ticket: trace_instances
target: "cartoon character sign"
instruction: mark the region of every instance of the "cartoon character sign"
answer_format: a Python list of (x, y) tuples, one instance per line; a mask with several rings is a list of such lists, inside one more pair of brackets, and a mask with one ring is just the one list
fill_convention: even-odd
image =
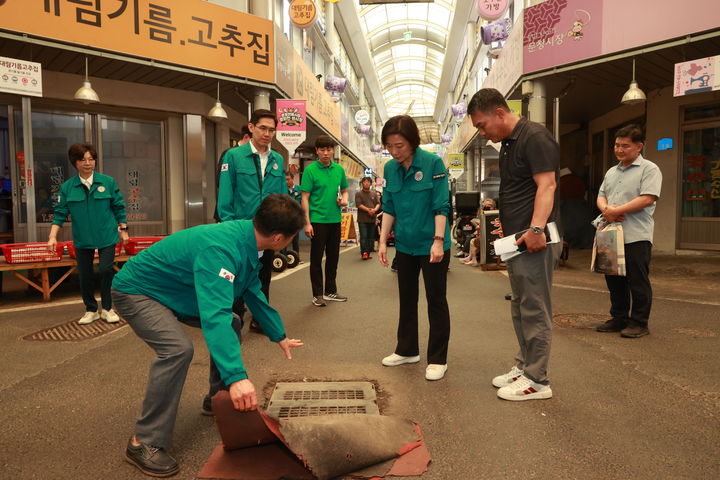
[[(570, 29), (567, 33), (567, 36), (573, 38), (573, 40), (581, 40), (584, 36), (582, 32), (583, 28), (589, 24), (591, 20), (591, 16), (589, 12), (585, 10), (580, 9), (575, 11), (577, 18), (573, 23)], [(578, 17), (584, 16), (584, 20)]]

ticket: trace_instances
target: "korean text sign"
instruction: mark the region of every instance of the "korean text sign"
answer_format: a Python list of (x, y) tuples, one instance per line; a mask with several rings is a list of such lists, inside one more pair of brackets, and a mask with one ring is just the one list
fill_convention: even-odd
[(277, 139), (289, 152), (293, 152), (305, 139), (307, 126), (306, 117), (306, 100), (283, 100), (279, 99), (276, 101), (277, 119)]
[(12, 58), (0, 57), (0, 92), (5, 92), (24, 95), (42, 97), (42, 79), (41, 64)]
[(8, 0), (0, 6), (0, 28), (143, 57), (274, 83), (273, 26), (271, 21), (237, 11), (198, 0)]

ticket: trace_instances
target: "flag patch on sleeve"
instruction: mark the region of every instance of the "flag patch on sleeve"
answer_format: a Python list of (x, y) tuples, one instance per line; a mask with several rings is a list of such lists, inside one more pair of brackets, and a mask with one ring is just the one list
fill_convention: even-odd
[(228, 163), (223, 163), (221, 166), (221, 172), (224, 171), (228, 171), (229, 167)]
[(219, 274), (220, 277), (224, 278), (230, 282), (233, 283), (235, 278), (235, 275), (227, 270), (223, 268), (221, 268)]

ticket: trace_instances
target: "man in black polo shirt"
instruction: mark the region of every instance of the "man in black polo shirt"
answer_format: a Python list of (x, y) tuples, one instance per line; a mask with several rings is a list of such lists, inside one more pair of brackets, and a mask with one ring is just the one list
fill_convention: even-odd
[(526, 231), (516, 243), (526, 245), (527, 251), (508, 260), (507, 265), (512, 291), (511, 313), (520, 348), (516, 360), (516, 365), (507, 373), (494, 378), (492, 384), (499, 389), (497, 394), (501, 398), (514, 401), (552, 398), (552, 393), (547, 374), (552, 332), (551, 290), (553, 270), (557, 264), (561, 251), (561, 244), (546, 245), (545, 227), (547, 223), (559, 221), (558, 208), (559, 146), (544, 126), (520, 117), (511, 112), (502, 94), (494, 89), (485, 88), (477, 92), (468, 106), (468, 113), (473, 124), (484, 137), (493, 142), (502, 142), (500, 153), (500, 166), (501, 180), (499, 196), (500, 220), (506, 235)]

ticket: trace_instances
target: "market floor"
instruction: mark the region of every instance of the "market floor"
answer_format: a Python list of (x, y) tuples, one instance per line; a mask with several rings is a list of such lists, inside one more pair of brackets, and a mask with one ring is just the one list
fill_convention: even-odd
[[(424, 350), (420, 364), (383, 368), (379, 360), (393, 351), (398, 308), (396, 276), (374, 259), (362, 262), (357, 248), (346, 248), (341, 255), (338, 277), (339, 292), (351, 298), (347, 303), (333, 303), (324, 309), (312, 306), (307, 264), (276, 276), (271, 287), (271, 301), (283, 316), (288, 336), (304, 339), (306, 346), (293, 352), (294, 360), (286, 361), (280, 349), (258, 333), (245, 333), (242, 353), (262, 404), (276, 381), (339, 380), (370, 380), (379, 386), (382, 414), (407, 417), (421, 424), (433, 459), (424, 480), (519, 478), (558, 479), (609, 479), (720, 478), (720, 377), (715, 366), (720, 345), (720, 307), (716, 296), (683, 295), (690, 281), (659, 263), (650, 337), (632, 340), (595, 332), (587, 319), (600, 319), (607, 313), (608, 301), (602, 278), (587, 271), (585, 253), (571, 253), (570, 262), (555, 275), (554, 313), (584, 320), (555, 327), (550, 372), (554, 397), (550, 400), (513, 403), (498, 399), (489, 380), (510, 367), (516, 346), (506, 294), (510, 288), (505, 274), (460, 265), (453, 258), (448, 278), (448, 293), (453, 327), (447, 377), (435, 383), (424, 380)], [(0, 479), (137, 479), (145, 477), (123, 460), (124, 449), (140, 407), (152, 351), (126, 327), (95, 339), (78, 342), (28, 342), (20, 339), (28, 333), (72, 320), (81, 314), (81, 304), (50, 304), (27, 309), (0, 305), (0, 400)], [(193, 479), (219, 439), (213, 420), (198, 413), (207, 386), (208, 355), (199, 330), (187, 328), (195, 343), (195, 356), (186, 382), (171, 450), (182, 466), (177, 479)], [(693, 279), (700, 291), (720, 278), (707, 268)], [(420, 294), (421, 351), (427, 344), (426, 306)], [(717, 256), (708, 263), (720, 266)]]

